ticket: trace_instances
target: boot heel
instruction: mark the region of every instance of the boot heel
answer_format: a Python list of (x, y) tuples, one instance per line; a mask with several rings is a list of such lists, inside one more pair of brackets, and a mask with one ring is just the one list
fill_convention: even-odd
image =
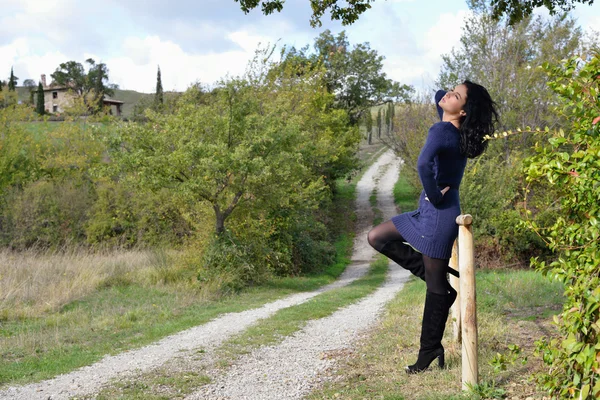
[(443, 369), (445, 365), (445, 360), (444, 353), (441, 354), (441, 355), (437, 357), (438, 361), (438, 365), (440, 369)]

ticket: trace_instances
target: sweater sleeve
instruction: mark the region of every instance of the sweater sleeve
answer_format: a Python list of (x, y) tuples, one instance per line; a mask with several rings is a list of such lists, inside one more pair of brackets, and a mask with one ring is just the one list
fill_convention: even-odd
[(442, 120), (443, 115), (443, 111), (441, 107), (440, 108), (439, 103), (446, 93), (446, 91), (442, 90), (438, 90), (435, 95), (435, 102), (437, 110), (440, 120)]
[(436, 156), (444, 150), (446, 141), (443, 129), (437, 124), (430, 129), (424, 146), (418, 158), (417, 165), (418, 173), (426, 195), (429, 200), (434, 206), (438, 204), (442, 201), (443, 195), (439, 189), (435, 177), (434, 165)]

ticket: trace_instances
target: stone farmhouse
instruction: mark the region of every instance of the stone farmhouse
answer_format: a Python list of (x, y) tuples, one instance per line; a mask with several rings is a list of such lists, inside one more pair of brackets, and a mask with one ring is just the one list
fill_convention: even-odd
[[(56, 85), (55, 84), (47, 85), (46, 80), (46, 74), (41, 74), (41, 80), (44, 92), (44, 105), (46, 112), (53, 113), (61, 113), (70, 105), (77, 94), (74, 94), (69, 87)], [(123, 106), (124, 102), (104, 96), (103, 103), (105, 107), (110, 107), (110, 112), (112, 115), (121, 116)]]

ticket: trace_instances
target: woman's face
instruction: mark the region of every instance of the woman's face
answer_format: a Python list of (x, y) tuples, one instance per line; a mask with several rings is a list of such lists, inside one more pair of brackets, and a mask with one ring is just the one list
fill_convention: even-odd
[(455, 90), (448, 91), (438, 104), (443, 109), (445, 113), (453, 115), (464, 115), (463, 109), (466, 103), (467, 95), (467, 88), (465, 84), (460, 84), (453, 89)]

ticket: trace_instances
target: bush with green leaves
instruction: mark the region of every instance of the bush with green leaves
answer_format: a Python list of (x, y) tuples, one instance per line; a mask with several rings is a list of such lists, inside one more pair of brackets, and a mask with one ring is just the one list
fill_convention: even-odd
[[(206, 250), (205, 263), (215, 270), (238, 271), (242, 281), (256, 282), (265, 272), (283, 274), (314, 269), (333, 254), (331, 247), (323, 243), (329, 239), (318, 217), (319, 207), (331, 197), (335, 181), (356, 166), (355, 155), (360, 137), (357, 128), (351, 125), (347, 112), (333, 107), (335, 97), (323, 89), (321, 84), (325, 70), (317, 65), (309, 72), (299, 74), (293, 65), (271, 60), (273, 49), (259, 50), (244, 76), (223, 80), (209, 94), (196, 84), (183, 94), (170, 114), (146, 111), (147, 123), (122, 123), (106, 137), (111, 163), (105, 171), (110, 178), (129, 185), (139, 192), (167, 190), (176, 194), (183, 204), (200, 204), (213, 211), (211, 230), (215, 236)], [(239, 269), (229, 264), (239, 262)]]
[(550, 186), (555, 196), (556, 218), (543, 225), (529, 218), (536, 210), (528, 210), (526, 225), (545, 239), (556, 257), (551, 263), (532, 258), (532, 265), (545, 274), (564, 283), (566, 299), (562, 314), (554, 319), (561, 335), (560, 339), (542, 340), (538, 343), (544, 361), (549, 367), (548, 372), (540, 375), (537, 380), (553, 397), (589, 399), (600, 397), (600, 168), (600, 54), (594, 53), (587, 56), (569, 58), (558, 65), (544, 65), (550, 77), (549, 87), (558, 94), (560, 100), (556, 112), (571, 122), (567, 128), (558, 130), (547, 129), (537, 134), (541, 136), (535, 146), (536, 154), (525, 161), (525, 171), (528, 185)]
[[(503, 141), (491, 140), (487, 150), (483, 155), (475, 159), (469, 160), (460, 189), (462, 210), (474, 216), (473, 228), (476, 236), (476, 255), (481, 258), (480, 262), (490, 262), (485, 259), (490, 251), (496, 251), (494, 263), (526, 265), (531, 256), (547, 256), (549, 252), (544, 241), (537, 235), (521, 225), (523, 203), (522, 188), (525, 184), (522, 169), (527, 152), (511, 152), (509, 159), (505, 158)], [(529, 205), (536, 207), (535, 219), (544, 221), (556, 217), (553, 207), (546, 207), (552, 203), (551, 192), (539, 189), (529, 200)], [(521, 139), (516, 136), (508, 137), (508, 140)]]

